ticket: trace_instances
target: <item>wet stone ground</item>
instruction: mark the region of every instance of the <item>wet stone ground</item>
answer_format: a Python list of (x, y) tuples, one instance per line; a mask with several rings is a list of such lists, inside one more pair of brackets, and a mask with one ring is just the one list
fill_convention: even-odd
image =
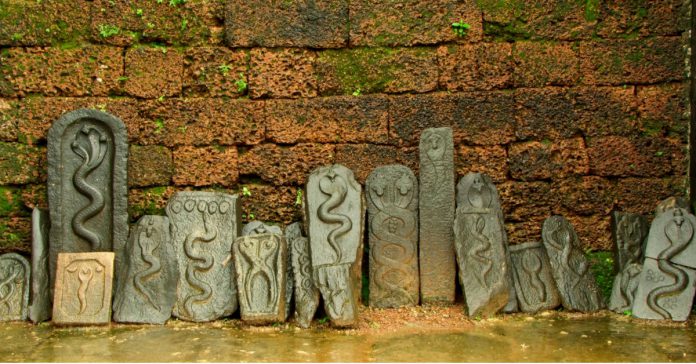
[[(548, 312), (536, 316), (520, 315), (506, 315), (479, 321), (458, 321), (458, 317), (450, 317), (460, 328), (438, 324), (439, 320), (425, 310), (414, 311), (422, 320), (395, 320), (397, 327), (381, 324), (369, 317), (384, 317), (385, 311), (369, 311), (357, 330), (333, 330), (326, 324), (315, 325), (309, 330), (296, 329), (291, 325), (272, 327), (255, 327), (243, 325), (237, 320), (219, 321), (207, 324), (196, 324), (173, 320), (165, 326), (116, 325), (103, 327), (59, 328), (48, 324), (8, 323), (0, 324), (0, 361), (78, 362), (174, 362), (178, 361), (195, 362), (337, 361), (348, 362), (432, 361), (437, 362), (534, 361), (583, 362), (602, 361), (641, 362), (696, 361), (696, 332), (693, 318), (685, 324), (658, 324), (604, 312), (593, 315)], [(450, 315), (445, 311), (435, 313), (440, 316)]]

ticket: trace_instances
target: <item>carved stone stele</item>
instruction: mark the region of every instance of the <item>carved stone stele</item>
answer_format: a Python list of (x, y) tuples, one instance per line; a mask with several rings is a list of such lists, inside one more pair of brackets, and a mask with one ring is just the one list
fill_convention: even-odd
[(613, 283), (609, 306), (609, 309), (617, 313), (623, 313), (629, 310), (631, 310), (636, 296), (638, 286), (640, 281), (642, 269), (642, 263), (630, 263), (620, 272), (615, 277)]
[(605, 303), (597, 286), (588, 261), (580, 248), (580, 243), (577, 235), (571, 224), (561, 216), (553, 216), (546, 219), (542, 227), (542, 236), (544, 245), (551, 264), (553, 276), (560, 294), (564, 309), (585, 312), (591, 312), (599, 310), (605, 307)]
[(679, 208), (673, 208), (657, 216), (652, 222), (648, 236), (645, 253), (645, 257), (661, 260), (666, 260), (679, 265), (691, 268), (696, 268), (696, 234), (693, 233), (696, 228), (696, 217), (685, 209)]
[(509, 268), (506, 257), (506, 240), (497, 190), (488, 176), (475, 173), (470, 173), (461, 178), (457, 186), (457, 204), (456, 217), (454, 222), (455, 250), (459, 268), (459, 278), (462, 285), (467, 306), (467, 314), (472, 317), (479, 316), (488, 316), (494, 314), (507, 305), (509, 298), (511, 285)]
[(169, 319), (176, 299), (176, 288), (178, 276), (178, 263), (170, 237), (170, 226), (168, 217), (160, 216), (146, 215), (141, 217), (132, 229), (126, 249), (127, 253), (118, 273), (120, 278), (114, 294), (113, 319), (117, 322), (163, 324)]
[(127, 196), (127, 165), (128, 149), (126, 128), (121, 120), (109, 114), (97, 110), (81, 109), (62, 115), (50, 128), (47, 139), (48, 147), (48, 201), (50, 209), (50, 250), (49, 261), (52, 285), (55, 278), (57, 254), (63, 252), (114, 251), (116, 264), (120, 264), (128, 233)]
[(611, 214), (611, 228), (614, 247), (614, 272), (618, 273), (624, 270), (625, 267), (632, 263), (642, 263), (644, 246), (649, 228), (646, 217), (636, 214), (613, 211)]
[(529, 242), (521, 244), (510, 246), (511, 264), (512, 268), (517, 300), (518, 300), (520, 311), (528, 313), (535, 313), (539, 311), (555, 309), (562, 303), (552, 274), (549, 260), (545, 250), (541, 242)]
[(455, 261), (453, 224), (455, 212), (455, 179), (453, 155), (453, 137), (451, 128), (430, 128), (423, 131), (421, 135), (419, 148), (420, 158), (419, 233), (420, 293), (422, 303), (454, 303), (455, 293), (456, 265)]
[(8, 253), (0, 256), (0, 321), (23, 321), (28, 319), (28, 310), (30, 286), (30, 265), (26, 258), (16, 253)]
[(419, 296), (418, 252), (418, 183), (412, 171), (403, 165), (389, 165), (376, 168), (368, 177), (366, 183), (366, 193), (368, 217), (369, 267), (370, 267), (369, 280), (370, 284), (369, 305), (373, 307), (386, 308), (418, 305)]
[(356, 319), (358, 298), (360, 294), (361, 280), (361, 268), (365, 207), (361, 186), (357, 183), (351, 170), (341, 165), (335, 164), (317, 168), (310, 175), (306, 184), (307, 195), (306, 214), (308, 218), (310, 246), (314, 282), (318, 287), (324, 299), (325, 308), (334, 326), (349, 326), (354, 324)]
[(211, 321), (232, 314), (237, 308), (237, 289), (234, 277), (234, 263), (232, 257), (232, 244), (241, 231), (239, 200), (235, 195), (214, 192), (185, 191), (177, 193), (170, 199), (166, 208), (166, 213), (170, 221), (171, 240), (179, 262), (179, 276), (177, 286), (177, 298), (172, 315), (184, 320), (199, 322)]
[(53, 309), (52, 322), (58, 325), (96, 324), (109, 324), (111, 319), (111, 306), (114, 254), (110, 252), (97, 252), (93, 253), (60, 253), (58, 257)]
[(50, 223), (48, 211), (37, 208), (34, 208), (32, 214), (32, 253), (31, 276), (31, 290), (29, 310), (28, 316), (33, 323), (37, 323), (51, 319), (51, 297), (49, 267), (49, 243), (48, 245)]
[(303, 328), (308, 328), (315, 314), (319, 304), (320, 293), (313, 280), (312, 271), (311, 256), (309, 250), (309, 238), (299, 236), (289, 242), (292, 252), (292, 261), (294, 282), (295, 310), (295, 319), (298, 325)]

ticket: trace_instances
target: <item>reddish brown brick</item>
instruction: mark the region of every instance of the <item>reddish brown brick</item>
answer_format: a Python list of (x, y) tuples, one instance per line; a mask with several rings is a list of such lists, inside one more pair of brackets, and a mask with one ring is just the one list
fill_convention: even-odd
[(249, 95), (253, 98), (288, 98), (311, 97), (317, 96), (317, 83), (314, 71), (314, 64), (316, 60), (316, 52), (295, 48), (273, 49), (254, 48), (251, 52), (249, 83)]
[(335, 146), (331, 145), (311, 144), (300, 144), (289, 147), (285, 147), (272, 144), (262, 144), (240, 154), (239, 173), (243, 175), (253, 175), (275, 185), (304, 184), (308, 175), (316, 168), (333, 162)]
[(558, 195), (552, 192), (550, 183), (546, 182), (537, 181), (535, 182), (507, 182), (497, 185), (501, 199), (505, 220), (509, 222), (523, 222), (535, 217), (540, 217), (545, 218), (550, 216), (552, 207), (557, 205), (559, 199)]
[(129, 95), (142, 98), (157, 98), (163, 96), (176, 96), (180, 95), (182, 87), (183, 63), (183, 57), (180, 52), (172, 48), (159, 48), (141, 47), (139, 48), (131, 48), (126, 51), (126, 75), (127, 79), (124, 83), (124, 89)]
[(145, 146), (131, 145), (129, 149), (128, 172), (128, 183), (129, 187), (139, 187), (165, 185), (170, 184), (173, 171), (172, 153), (169, 149), (159, 146)]
[(304, 142), (333, 143), (345, 142), (354, 143), (386, 143), (388, 139), (388, 114), (389, 99), (381, 96), (335, 97), (294, 100), (270, 100), (265, 102), (264, 119), (266, 123), (266, 131), (269, 141), (285, 144)]
[(452, 91), (488, 90), (505, 88), (511, 85), (513, 67), (512, 58), (512, 46), (508, 43), (485, 43), (454, 45), (442, 46), (438, 48), (438, 61), (440, 70), (439, 83), (441, 88)]
[(588, 216), (567, 215), (563, 216), (572, 224), (578, 236), (582, 250), (587, 250), (608, 251), (612, 249), (612, 245), (610, 225), (610, 215), (597, 214)]
[(513, 82), (516, 87), (568, 86), (574, 85), (578, 80), (580, 75), (579, 70), (579, 64), (576, 51), (573, 46), (567, 43), (533, 42), (525, 42), (515, 42), (513, 51), (514, 65)]
[(517, 104), (516, 120), (518, 125), (516, 135), (521, 139), (535, 139), (539, 140), (548, 139), (554, 140), (570, 138), (580, 134), (581, 130), (576, 102), (572, 92), (566, 88), (547, 87), (540, 89), (518, 89), (515, 93), (515, 100)]
[(37, 183), (45, 181), (46, 177), (45, 171), (46, 165), (46, 149), (17, 143), (10, 143), (0, 142), (0, 185)]
[(171, 186), (158, 186), (160, 187), (142, 188), (129, 188), (128, 201), (128, 212), (131, 222), (136, 222), (142, 215), (163, 215), (165, 212), (165, 208), (168, 201), (180, 188)]
[(43, 183), (44, 184), (32, 184), (23, 186), (22, 191), (22, 202), (27, 211), (36, 207), (37, 208), (48, 209), (47, 184)]
[(528, 181), (556, 178), (561, 178), (573, 175), (586, 175), (589, 171), (589, 162), (584, 140), (580, 137), (570, 139), (566, 139), (555, 142), (536, 142), (512, 143), (509, 148), (509, 167), (512, 178)]
[(8, 142), (16, 141), (18, 136), (18, 110), (19, 106), (18, 102), (13, 100), (0, 98), (0, 141), (10, 141)]
[(283, 225), (302, 220), (302, 200), (303, 192), (298, 193), (299, 188), (292, 186), (274, 186), (255, 183), (242, 185), (252, 194), (249, 196), (244, 196), (239, 192), (242, 215), (242, 219), (244, 223), (254, 220), (283, 224)]
[(175, 185), (202, 186), (209, 186), (213, 185), (228, 186), (235, 184), (238, 178), (238, 157), (236, 148), (232, 147), (194, 147), (186, 146), (175, 149), (173, 153), (174, 165), (174, 170), (173, 181)]
[(29, 256), (31, 249), (31, 217), (10, 217), (8, 218), (0, 218), (0, 254), (11, 252), (21, 253), (26, 256)]
[(689, 19), (689, 4), (679, 0), (663, 0), (661, 1), (614, 1), (600, 2), (600, 21), (597, 34), (603, 37), (623, 37), (661, 35), (678, 35), (688, 29)]
[(0, 46), (12, 45), (17, 46), (43, 46), (63, 44), (74, 44), (85, 40), (83, 36), (89, 32), (89, 23), (91, 2), (86, 0), (53, 0), (51, 1), (1, 1), (0, 6)]
[(506, 180), (508, 171), (507, 160), (507, 153), (505, 147), (501, 146), (478, 147), (474, 147), (463, 145), (459, 145), (455, 155), (455, 168), (459, 178), (470, 172), (484, 173), (490, 176), (494, 183), (500, 183)]
[(528, 242), (539, 242), (542, 240), (541, 235), (541, 228), (546, 217), (542, 216), (535, 216), (528, 218), (530, 219), (520, 222), (510, 222), (506, 221), (505, 227), (509, 244), (513, 245)]
[(187, 50), (184, 57), (184, 68), (183, 91), (185, 96), (196, 96), (217, 97), (222, 96), (237, 97), (246, 93), (247, 76), (249, 53), (245, 50), (232, 50), (222, 47), (196, 47)]
[(590, 160), (590, 172), (595, 175), (625, 177), (629, 176), (648, 177), (656, 177), (668, 175), (674, 171), (676, 161), (683, 161), (685, 156), (683, 149), (679, 143), (670, 139), (647, 138), (636, 138), (632, 139), (621, 137), (609, 136), (611, 137), (592, 138), (588, 143), (588, 153)]
[(579, 124), (583, 130), (583, 134), (589, 136), (603, 136), (614, 135), (633, 136), (638, 134), (637, 121), (637, 101), (635, 97), (633, 87), (582, 87), (571, 89), (570, 96), (574, 102)]
[(662, 178), (622, 178), (617, 181), (614, 192), (617, 210), (648, 215), (652, 215), (657, 204), (661, 201), (672, 196), (685, 196), (688, 188), (688, 179), (685, 175)]
[(353, 171), (356, 179), (359, 183), (364, 184), (369, 174), (376, 168), (380, 166), (392, 164), (402, 164), (408, 167), (416, 174), (418, 173), (418, 156), (416, 148), (398, 148), (389, 146), (366, 144), (344, 144), (336, 146), (336, 154), (335, 163), (342, 164)]
[(686, 144), (688, 138), (689, 118), (689, 109), (688, 105), (689, 95), (689, 90), (688, 83), (674, 83), (651, 86), (639, 86), (637, 89), (637, 96), (640, 126), (640, 130), (642, 134), (648, 137), (659, 137), (667, 135), (672, 138), (677, 138)]
[(554, 207), (554, 213), (563, 215), (572, 214), (587, 216), (597, 214), (608, 215), (614, 206), (614, 183), (605, 178), (594, 176), (581, 176), (555, 181), (552, 186), (552, 193), (558, 196), (560, 204)]

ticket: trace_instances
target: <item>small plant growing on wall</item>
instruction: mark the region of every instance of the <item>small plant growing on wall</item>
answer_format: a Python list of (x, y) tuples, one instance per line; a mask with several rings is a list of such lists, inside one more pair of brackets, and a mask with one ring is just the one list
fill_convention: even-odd
[(466, 23), (462, 20), (460, 20), (460, 21), (452, 23), (451, 26), (455, 34), (460, 37), (466, 36), (467, 32), (471, 28), (470, 24)]

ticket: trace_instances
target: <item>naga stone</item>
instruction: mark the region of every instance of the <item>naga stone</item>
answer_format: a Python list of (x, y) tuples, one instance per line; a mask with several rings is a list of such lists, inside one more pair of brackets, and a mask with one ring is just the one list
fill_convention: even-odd
[(685, 321), (689, 315), (694, 296), (696, 271), (696, 249), (694, 229), (696, 225), (696, 218), (685, 209), (679, 208), (674, 208), (664, 212), (656, 217), (653, 221), (650, 228), (643, 267), (632, 310), (634, 316), (646, 319)]
[(642, 263), (630, 263), (620, 272), (616, 275), (614, 279), (610, 298), (609, 309), (617, 313), (623, 313), (632, 309), (635, 299), (642, 269)]
[(692, 212), (691, 206), (687, 200), (681, 197), (670, 197), (658, 203), (655, 210), (655, 217), (671, 209), (676, 208), (680, 208), (686, 210), (690, 213)]
[(540, 242), (530, 242), (521, 244), (510, 246), (511, 263), (516, 294), (520, 310), (527, 313), (535, 313), (544, 310), (550, 310), (558, 307), (561, 303), (561, 299), (553, 277), (548, 257), (542, 243)]
[(178, 260), (179, 274), (177, 286), (177, 298), (173, 311), (173, 315), (183, 320), (198, 322), (210, 321), (232, 314), (237, 308), (237, 289), (234, 277), (234, 265), (232, 257), (232, 246), (236, 237), (240, 236), (241, 218), (238, 196), (221, 193), (196, 191), (182, 191), (175, 194), (167, 204), (166, 213), (170, 222), (171, 240)]
[(420, 158), (419, 226), (420, 297), (422, 303), (453, 303), (455, 298), (455, 287), (456, 271), (453, 224), (455, 212), (455, 180), (453, 156), (453, 137), (451, 128), (430, 128), (423, 131), (421, 135), (419, 148)]
[(50, 248), (49, 261), (52, 286), (55, 279), (57, 254), (64, 252), (86, 252), (109, 251), (115, 252), (116, 266), (120, 265), (124, 247), (128, 236), (127, 193), (127, 163), (128, 149), (126, 128), (121, 120), (109, 114), (97, 110), (81, 109), (63, 115), (50, 128), (47, 139), (48, 149), (48, 201), (50, 209)]
[(255, 220), (248, 223), (243, 226), (241, 232), (241, 236), (253, 235), (254, 234), (269, 233), (281, 235), (284, 234), (280, 226), (268, 224), (260, 221)]
[(123, 263), (118, 272), (120, 278), (114, 294), (113, 317), (115, 322), (160, 324), (164, 324), (170, 317), (176, 298), (176, 289), (178, 274), (177, 258), (170, 240), (170, 226), (168, 217), (145, 215), (139, 219), (135, 226), (131, 230)]
[(389, 165), (376, 168), (366, 179), (366, 193), (368, 218), (369, 266), (369, 305), (373, 307), (388, 308), (417, 305), (419, 298), (419, 285), (417, 248), (418, 244), (418, 182), (412, 171), (403, 165)]
[(292, 252), (291, 254), (293, 271), (295, 304), (295, 318), (298, 325), (303, 328), (308, 328), (315, 314), (319, 304), (320, 292), (313, 282), (311, 256), (309, 250), (309, 239), (301, 236), (289, 241)]
[(623, 271), (625, 267), (632, 263), (642, 263), (644, 245), (649, 229), (647, 220), (643, 215), (613, 211), (611, 215), (612, 232), (612, 236), (614, 243), (614, 272), (618, 273)]
[(338, 164), (316, 168), (308, 177), (307, 188), (307, 208), (310, 248), (314, 282), (318, 287), (324, 300), (324, 307), (333, 325), (339, 327), (355, 325), (357, 315), (357, 308), (361, 284), (361, 268), (364, 228), (365, 205), (360, 184), (357, 183), (351, 170)]
[(488, 176), (477, 173), (470, 173), (461, 178), (457, 186), (457, 204), (456, 217), (454, 222), (455, 250), (459, 268), (459, 277), (466, 300), (467, 312), (470, 317), (481, 316), (488, 316), (494, 314), (506, 306), (509, 300), (510, 289), (509, 270), (506, 257), (506, 240), (497, 190)]
[(560, 294), (564, 309), (585, 312), (593, 312), (606, 307), (593, 275), (590, 269), (590, 265), (580, 248), (579, 239), (571, 224), (561, 216), (552, 216), (545, 220), (542, 227), (542, 239), (551, 264), (553, 276)]
[(91, 253), (62, 253), (58, 255), (52, 322), (59, 325), (90, 324), (109, 324), (111, 317), (111, 306), (113, 271), (115, 254), (111, 252), (95, 252)]
[(33, 323), (37, 323), (49, 320), (51, 317), (51, 305), (49, 267), (49, 250), (48, 237), (50, 224), (48, 211), (37, 208), (34, 208), (32, 214), (32, 253), (31, 276), (31, 292), (28, 316)]
[(8, 253), (0, 256), (0, 321), (22, 321), (27, 320), (30, 289), (30, 265), (26, 258), (16, 253)]
[(236, 239), (233, 248), (238, 290), (241, 320), (254, 324), (264, 324), (285, 321), (285, 301), (286, 279), (287, 249), (285, 238), (281, 234), (269, 233), (262, 224), (253, 234), (240, 237)]

